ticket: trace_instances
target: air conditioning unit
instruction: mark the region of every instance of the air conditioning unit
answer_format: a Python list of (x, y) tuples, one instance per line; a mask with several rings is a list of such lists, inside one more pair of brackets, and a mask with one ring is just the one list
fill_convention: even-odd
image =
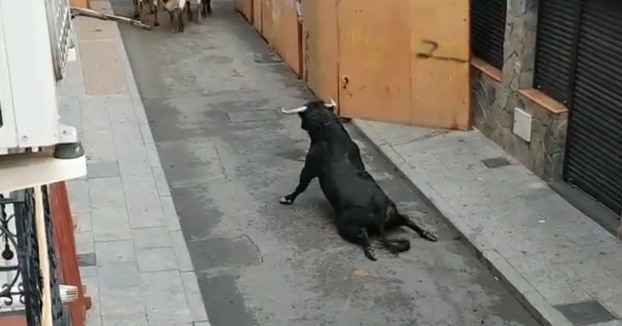
[(68, 0), (0, 0), (0, 152), (4, 153), (0, 158), (0, 191), (7, 191), (79, 177), (86, 174), (86, 166), (84, 154), (75, 128), (61, 124), (58, 107), (57, 82), (63, 78), (67, 62), (74, 60), (76, 56), (70, 10)]

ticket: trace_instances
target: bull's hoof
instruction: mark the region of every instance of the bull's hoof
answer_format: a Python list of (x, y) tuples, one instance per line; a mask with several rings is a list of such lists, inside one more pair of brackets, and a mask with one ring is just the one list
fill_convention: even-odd
[(159, 22), (154, 22), (154, 24), (152, 25), (156, 26), (160, 26)]
[(135, 13), (132, 15), (133, 19), (139, 19), (140, 17), (139, 13)]
[(286, 205), (290, 205), (294, 203), (295, 202), (291, 199), (289, 199), (285, 196), (284, 196), (279, 199), (279, 203)]
[(422, 237), (427, 240), (434, 242), (437, 242), (438, 240), (439, 239), (437, 234), (431, 231), (426, 230), (426, 231), (423, 232)]
[(373, 261), (375, 261), (377, 260), (377, 256), (375, 250), (371, 246), (364, 249), (365, 256), (369, 259)]

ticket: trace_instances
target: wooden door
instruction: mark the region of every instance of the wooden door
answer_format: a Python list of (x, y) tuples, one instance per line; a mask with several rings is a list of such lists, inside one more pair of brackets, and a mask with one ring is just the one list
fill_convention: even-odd
[(239, 12), (242, 12), (242, 4), (243, 0), (234, 0), (233, 3), (234, 1), (234, 5), (235, 9)]
[(303, 27), (302, 38), (304, 69), (302, 74), (309, 87), (317, 97), (326, 100), (329, 96), (338, 102), (339, 96), (338, 71), (338, 62), (339, 58), (338, 49), (338, 32), (337, 23), (336, 0), (302, 0), (302, 9)]
[(253, 25), (256, 30), (261, 34), (262, 34), (262, 4), (263, 0), (252, 0), (253, 2)]
[(251, 24), (253, 23), (253, 0), (244, 0), (243, 6), (242, 9), (243, 14), (248, 22)]
[(470, 127), (469, 101), (470, 93), (469, 62), (469, 7), (467, 1), (451, 0), (417, 0), (397, 1), (371, 0), (340, 0), (337, 5), (339, 32), (339, 42), (340, 114), (349, 117), (396, 123), (465, 130)]
[(267, 42), (271, 48), (274, 48), (276, 42), (276, 38), (275, 21), (278, 22), (278, 6), (275, 4), (276, 0), (262, 0), (262, 35)]
[(290, 68), (298, 75), (300, 75), (300, 66), (301, 54), (299, 26), (295, 4), (296, 0), (277, 0), (272, 4), (277, 7), (272, 9), (275, 11), (274, 17), (278, 18), (274, 23), (275, 28), (276, 40), (274, 47), (276, 51)]

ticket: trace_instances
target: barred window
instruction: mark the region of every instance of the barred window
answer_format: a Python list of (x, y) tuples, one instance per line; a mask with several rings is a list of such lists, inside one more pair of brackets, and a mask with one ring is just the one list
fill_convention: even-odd
[(505, 29), (507, 6), (507, 0), (471, 0), (470, 4), (471, 44), (471, 48), (474, 56), (482, 60), (499, 69), (502, 69), (503, 63), (503, 56)]

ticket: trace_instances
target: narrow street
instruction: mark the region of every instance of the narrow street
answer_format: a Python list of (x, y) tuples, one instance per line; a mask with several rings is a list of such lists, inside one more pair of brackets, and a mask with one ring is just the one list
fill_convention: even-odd
[[(360, 144), (364, 161), (372, 174), (403, 211), (438, 232), (441, 240), (435, 244), (416, 238), (414, 232), (406, 231), (401, 236), (411, 239), (412, 249), (396, 258), (380, 249), (378, 262), (369, 261), (360, 249), (340, 239), (331, 221), (332, 211), (315, 181), (293, 206), (281, 206), (278, 197), (292, 191), (296, 185), (308, 143), (307, 135), (300, 129), (298, 117), (279, 115), (278, 108), (300, 105), (313, 96), (305, 87), (270, 51), (259, 35), (234, 11), (232, 2), (214, 1), (214, 14), (200, 25), (190, 21), (183, 34), (171, 34), (167, 15), (161, 14), (162, 26), (149, 32), (131, 26), (119, 25), (165, 172), (197, 275), (212, 326), (322, 326), (509, 325), (539, 325), (525, 309), (503, 288), (426, 202), (350, 127), (351, 135)], [(127, 12), (131, 7), (131, 0), (111, 0), (116, 11)]]

